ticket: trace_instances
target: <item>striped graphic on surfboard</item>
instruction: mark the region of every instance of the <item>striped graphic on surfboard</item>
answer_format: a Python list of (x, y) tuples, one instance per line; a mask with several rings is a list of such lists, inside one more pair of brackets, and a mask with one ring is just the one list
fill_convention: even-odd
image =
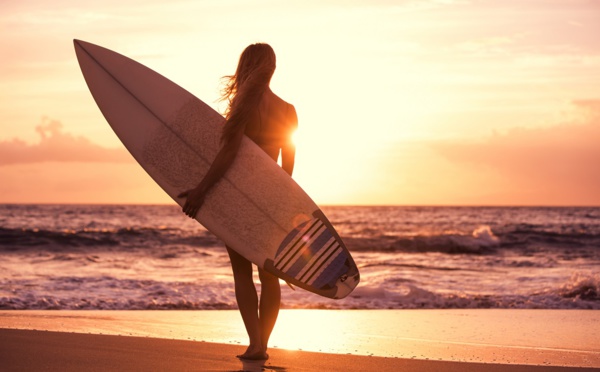
[[(338, 270), (332, 270), (332, 266), (337, 267), (342, 266), (347, 257), (345, 251), (327, 227), (320, 219), (314, 218), (300, 226), (290, 233), (279, 248), (274, 260), (274, 264), (277, 269), (304, 283), (318, 288), (337, 280)], [(329, 274), (325, 273), (326, 269)]]

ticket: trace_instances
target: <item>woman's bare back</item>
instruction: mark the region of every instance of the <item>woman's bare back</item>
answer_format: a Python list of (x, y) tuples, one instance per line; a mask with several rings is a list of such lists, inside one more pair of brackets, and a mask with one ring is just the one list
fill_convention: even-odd
[(286, 149), (293, 145), (290, 138), (297, 127), (297, 116), (294, 106), (288, 103), (276, 95), (271, 90), (267, 90), (263, 95), (256, 114), (247, 126), (245, 130), (245, 134), (267, 153), (270, 157), (276, 161), (281, 149), (285, 153)]

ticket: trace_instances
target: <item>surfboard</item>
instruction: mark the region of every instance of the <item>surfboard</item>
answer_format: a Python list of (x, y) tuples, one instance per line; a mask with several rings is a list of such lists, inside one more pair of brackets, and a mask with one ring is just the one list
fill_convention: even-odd
[[(249, 138), (244, 138), (236, 159), (225, 175), (209, 192), (195, 219), (233, 249), (258, 266), (294, 285), (325, 297), (336, 299), (344, 298), (356, 287), (360, 279), (359, 271), (350, 253), (326, 216), (298, 184), (256, 145)], [(208, 170), (220, 147), (220, 136), (225, 120), (219, 113), (181, 87), (149, 68), (125, 56), (97, 45), (74, 39), (75, 52), (88, 88), (105, 118), (124, 145), (141, 166), (180, 207), (186, 201), (176, 195), (196, 186)]]

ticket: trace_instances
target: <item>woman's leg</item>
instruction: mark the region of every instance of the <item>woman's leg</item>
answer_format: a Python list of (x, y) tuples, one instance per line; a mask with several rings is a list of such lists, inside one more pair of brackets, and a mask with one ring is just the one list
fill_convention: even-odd
[(236, 298), (241, 315), (246, 329), (249, 336), (250, 345), (244, 354), (237, 356), (250, 359), (266, 359), (265, 348), (262, 343), (261, 330), (258, 313), (258, 298), (252, 275), (252, 266), (251, 262), (233, 250), (227, 247), (233, 272)]
[(259, 321), (261, 333), (261, 341), (265, 352), (266, 351), (269, 338), (274, 327), (279, 311), (280, 306), (281, 292), (279, 280), (277, 277), (259, 268), (259, 276), (261, 283), (261, 287), (259, 317)]

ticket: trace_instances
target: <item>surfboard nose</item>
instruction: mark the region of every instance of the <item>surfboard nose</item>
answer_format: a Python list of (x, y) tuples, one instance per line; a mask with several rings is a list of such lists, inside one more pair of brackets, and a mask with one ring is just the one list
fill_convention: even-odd
[(73, 39), (73, 41), (75, 49), (80, 48), (84, 49), (85, 47), (89, 45), (94, 45), (92, 44), (79, 39)]

